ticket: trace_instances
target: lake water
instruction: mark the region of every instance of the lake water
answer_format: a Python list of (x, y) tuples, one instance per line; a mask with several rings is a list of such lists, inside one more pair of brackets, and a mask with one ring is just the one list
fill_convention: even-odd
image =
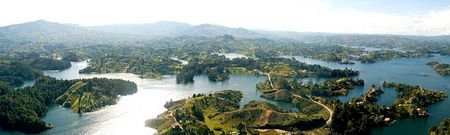
[[(194, 83), (190, 84), (176, 84), (175, 76), (165, 76), (163, 80), (143, 79), (136, 75), (125, 73), (99, 74), (79, 74), (78, 71), (87, 66), (87, 62), (85, 62), (72, 63), (72, 67), (66, 70), (60, 71), (48, 71), (44, 72), (46, 75), (60, 79), (73, 79), (98, 77), (113, 78), (118, 78), (135, 82), (138, 86), (138, 92), (132, 95), (121, 97), (119, 101), (116, 105), (108, 106), (97, 111), (80, 115), (81, 114), (74, 113), (69, 109), (54, 105), (49, 107), (49, 113), (43, 118), (46, 122), (54, 124), (54, 128), (41, 133), (44, 134), (131, 134), (153, 134), (157, 131), (144, 126), (146, 120), (155, 117), (166, 110), (163, 106), (165, 102), (171, 99), (176, 100), (188, 97), (195, 93), (208, 93), (225, 89), (231, 89), (243, 91), (244, 97), (241, 102), (241, 105), (245, 104), (252, 100), (267, 101), (275, 104), (283, 108), (293, 110), (299, 110), (290, 103), (270, 101), (260, 97), (260, 93), (256, 89), (256, 84), (265, 80), (267, 78), (243, 74), (232, 75), (229, 80), (222, 82), (210, 82), (206, 75), (202, 75), (194, 77)], [(7, 134), (7, 132), (1, 131), (0, 134)], [(12, 134), (20, 134), (18, 131)]]
[[(119, 102), (115, 105), (105, 107), (95, 112), (82, 114), (72, 113), (70, 109), (63, 108), (58, 106), (50, 106), (48, 114), (43, 118), (46, 122), (54, 124), (55, 127), (42, 133), (43, 134), (153, 134), (157, 131), (144, 126), (145, 120), (155, 117), (166, 110), (163, 106), (165, 102), (171, 99), (175, 100), (185, 98), (195, 93), (207, 93), (225, 89), (234, 89), (241, 90), (245, 96), (240, 104), (244, 104), (252, 100), (269, 101), (260, 97), (260, 94), (255, 87), (257, 83), (265, 80), (267, 78), (253, 76), (245, 74), (239, 74), (231, 75), (229, 80), (222, 82), (209, 82), (207, 76), (202, 75), (194, 77), (194, 83), (185, 85), (176, 83), (174, 76), (165, 76), (163, 80), (143, 79), (136, 75), (125, 73), (101, 74), (93, 74), (89, 75), (79, 74), (78, 70), (87, 66), (87, 62), (79, 62), (77, 63), (72, 63), (72, 67), (66, 70), (60, 71), (46, 71), (45, 74), (60, 79), (68, 79), (91, 78), (95, 77), (118, 78), (135, 82), (138, 86), (138, 92), (132, 95), (121, 97)], [(334, 97), (345, 102), (350, 100), (354, 97), (358, 97), (367, 91), (371, 84), (381, 86), (383, 81), (389, 81), (400, 82), (412, 85), (420, 85), (426, 88), (434, 90), (443, 90), (450, 94), (450, 77), (441, 76), (424, 63), (432, 60), (436, 60), (441, 62), (450, 63), (450, 57), (442, 56), (438, 56), (430, 58), (410, 59), (403, 58), (387, 61), (383, 61), (371, 64), (362, 64), (358, 62), (353, 65), (344, 65), (336, 63), (319, 61), (295, 56), (283, 56), (286, 57), (292, 57), (310, 64), (318, 64), (332, 68), (350, 68), (360, 71), (360, 75), (354, 78), (364, 79), (366, 85), (363, 87), (356, 88), (350, 92), (348, 96), (344, 96)], [(374, 128), (371, 134), (402, 134), (421, 135), (426, 134), (430, 127), (436, 125), (442, 120), (450, 115), (449, 98), (444, 101), (430, 106), (428, 111), (432, 114), (430, 117), (422, 119), (407, 119), (397, 120), (397, 123), (380, 128)], [(394, 89), (384, 89), (385, 93), (379, 97), (378, 105), (391, 105), (395, 100), (396, 94)], [(287, 109), (297, 109), (289, 103), (268, 101)], [(325, 78), (306, 78), (303, 80), (325, 81)], [(0, 131), (0, 134), (22, 134), (18, 132), (10, 132)]]
[[(437, 55), (436, 57), (415, 59), (403, 58), (386, 61), (380, 61), (376, 63), (368, 64), (362, 64), (358, 61), (353, 65), (347, 65), (330, 62), (325, 62), (297, 56), (283, 56), (289, 58), (293, 57), (300, 61), (310, 64), (317, 64), (331, 68), (348, 68), (360, 71), (360, 75), (354, 78), (364, 79), (365, 83), (365, 87), (360, 87), (350, 91), (349, 95), (336, 97), (342, 101), (346, 102), (355, 97), (355, 98), (366, 92), (371, 85), (374, 84), (378, 86), (382, 86), (383, 81), (399, 82), (411, 85), (419, 85), (427, 89), (444, 91), (450, 94), (450, 76), (442, 76), (435, 72), (430, 66), (425, 64), (431, 60), (434, 60), (445, 63), (450, 63), (450, 57)], [(374, 128), (371, 134), (380, 135), (400, 134), (417, 135), (423, 135), (428, 133), (428, 129), (440, 123), (444, 118), (450, 118), (450, 100), (448, 98), (443, 101), (433, 105), (429, 106), (428, 110), (431, 116), (427, 118), (415, 119), (405, 119), (397, 120), (396, 123), (389, 126), (379, 127)], [(377, 103), (380, 105), (391, 105), (397, 99), (395, 89), (387, 88), (388, 89), (383, 89), (385, 93), (380, 96)]]

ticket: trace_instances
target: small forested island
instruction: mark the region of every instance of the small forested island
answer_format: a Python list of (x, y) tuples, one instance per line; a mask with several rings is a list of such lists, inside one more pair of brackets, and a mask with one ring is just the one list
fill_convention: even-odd
[(431, 69), (433, 69), (441, 75), (450, 75), (450, 64), (442, 63), (440, 63), (436, 61), (431, 61), (426, 64), (429, 65), (433, 68)]
[(429, 135), (449, 135), (450, 133), (450, 118), (447, 118), (443, 120), (438, 126), (433, 126), (435, 127), (430, 128), (429, 133)]
[(447, 93), (445, 93), (441, 91), (433, 91), (425, 89), (419, 86), (412, 86), (404, 84), (391, 82), (384, 82), (382, 87), (394, 87), (399, 92), (398, 97), (394, 104), (396, 109), (397, 109), (397, 113), (402, 114), (400, 115), (419, 116), (427, 116), (428, 114), (426, 107), (427, 106), (443, 100), (448, 96)]
[(295, 112), (288, 112), (270, 103), (258, 101), (252, 101), (244, 106), (243, 108), (239, 108), (239, 102), (242, 97), (242, 93), (238, 91), (228, 90), (224, 90), (210, 94), (195, 94), (190, 98), (174, 101), (167, 102), (165, 106), (168, 110), (160, 115), (156, 118), (148, 120), (146, 123), (147, 126), (157, 129), (159, 134), (165, 135), (166, 134), (259, 134), (268, 132), (283, 133), (295, 133), (296, 131), (314, 129), (322, 126), (325, 122), (324, 115), (318, 114), (307, 114)]
[(293, 58), (289, 59), (285, 58), (262, 58), (257, 60), (252, 58), (237, 58), (230, 60), (222, 56), (216, 54), (200, 53), (198, 57), (190, 56), (188, 64), (182, 67), (177, 74), (177, 83), (184, 83), (193, 82), (193, 76), (199, 74), (206, 73), (211, 81), (219, 81), (228, 80), (230, 73), (247, 73), (259, 75), (266, 75), (263, 73), (267, 73), (273, 76), (280, 77), (348, 77), (355, 76), (359, 75), (360, 72), (349, 69), (331, 69), (317, 65), (311, 65), (298, 61)]
[(53, 127), (50, 123), (46, 123), (40, 118), (47, 113), (47, 105), (55, 103), (71, 107), (74, 112), (86, 112), (93, 111), (103, 106), (115, 104), (118, 97), (118, 95), (127, 95), (135, 93), (137, 91), (137, 87), (134, 83), (117, 79), (93, 78), (95, 79), (67, 80), (59, 80), (45, 76), (37, 77), (35, 84), (33, 86), (20, 89), (13, 90), (12, 87), (4, 83), (0, 83), (1, 94), (0, 99), (0, 124), (1, 127), (8, 130), (19, 130), (25, 133), (38, 133)]
[(418, 86), (412, 86), (404, 84), (391, 82), (384, 82), (383, 87), (394, 87), (398, 92), (398, 98), (392, 106), (380, 106), (375, 103), (377, 96), (383, 93), (379, 87), (372, 86), (367, 93), (356, 99), (352, 99), (349, 103), (341, 103), (338, 101), (333, 101), (334, 111), (334, 115), (331, 127), (331, 132), (338, 134), (369, 134), (370, 128), (377, 126), (383, 126), (395, 122), (395, 119), (410, 117), (424, 117), (428, 116), (427, 110), (427, 106), (443, 100), (447, 97), (447, 94), (442, 92), (436, 92), (424, 89)]
[(297, 93), (301, 95), (325, 96), (347, 95), (350, 90), (356, 87), (363, 86), (365, 81), (358, 79), (356, 80), (348, 78), (342, 78), (329, 80), (324, 82), (315, 84), (311, 82), (304, 83), (295, 79), (289, 80), (285, 78), (278, 77), (276, 78), (270, 78), (273, 80), (267, 80), (256, 85), (256, 89), (263, 91), (262, 96), (263, 97), (279, 101), (291, 101), (291, 93)]
[(361, 56), (357, 59), (361, 61), (361, 63), (375, 63), (376, 61), (385, 60), (389, 60), (397, 58), (413, 58), (430, 57), (433, 55), (425, 53), (409, 51), (404, 52), (392, 50), (382, 50), (378, 51), (371, 51)]
[(343, 60), (338, 63), (343, 64), (348, 64), (352, 65), (356, 63), (352, 61), (345, 59), (347, 60)]
[(65, 107), (70, 108), (75, 112), (80, 113), (86, 112), (90, 112), (107, 105), (112, 105), (116, 103), (119, 95), (128, 95), (133, 94), (137, 92), (137, 87), (135, 83), (129, 81), (125, 81), (118, 79), (93, 78), (91, 79), (73, 80), (76, 82), (66, 90), (66, 92), (55, 99), (55, 103), (59, 104)]

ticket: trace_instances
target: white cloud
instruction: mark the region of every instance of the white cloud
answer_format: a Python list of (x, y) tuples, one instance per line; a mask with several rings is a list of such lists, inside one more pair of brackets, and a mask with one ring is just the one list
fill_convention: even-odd
[(450, 9), (439, 11), (430, 11), (429, 13), (420, 15), (401, 15), (361, 11), (348, 9), (343, 11), (330, 10), (333, 5), (323, 1), (313, 0), (196, 0), (81, 0), (6, 0), (0, 2), (0, 25), (6, 25), (40, 19), (65, 23), (72, 23), (91, 26), (92, 25), (100, 25), (122, 23), (145, 23), (159, 21), (179, 21), (194, 24), (209, 23), (235, 27), (242, 27), (256, 29), (301, 31), (324, 32), (357, 33), (374, 33), (397, 34), (428, 35), (435, 35), (450, 34)]
[[(327, 31), (347, 33), (359, 33), (382, 34), (394, 34), (417, 35), (450, 35), (450, 9), (441, 11), (431, 11), (427, 14), (423, 15), (401, 16), (401, 15), (388, 14), (372, 13), (356, 11), (349, 11), (341, 13), (333, 14), (333, 13), (326, 16), (322, 22), (328, 22), (309, 27), (305, 27), (306, 30), (313, 31)], [(329, 26), (325, 27), (320, 28), (320, 26)]]

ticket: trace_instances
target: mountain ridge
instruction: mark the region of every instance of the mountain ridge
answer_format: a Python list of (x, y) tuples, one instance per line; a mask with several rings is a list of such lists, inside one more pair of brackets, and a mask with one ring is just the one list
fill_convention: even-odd
[(44, 20), (38, 20), (36, 21), (28, 22), (0, 27), (0, 41), (35, 42), (54, 42), (58, 43), (62, 42), (89, 43), (113, 43), (116, 41), (139, 41), (153, 39), (178, 37), (182, 36), (201, 37), (216, 37), (226, 35), (231, 35), (240, 38), (251, 38), (249, 39), (265, 38), (273, 40), (280, 40), (297, 41), (309, 43), (314, 43), (338, 45), (370, 44), (372, 42), (380, 42), (384, 44), (398, 44), (398, 40), (403, 44), (407, 44), (419, 41), (424, 42), (450, 43), (450, 36), (446, 35), (440, 36), (417, 36), (401, 35), (379, 34), (334, 33), (308, 32), (278, 31), (252, 30), (241, 28), (233, 28), (219, 25), (209, 24), (205, 24), (193, 25), (185, 23), (165, 21), (152, 23), (136, 24), (119, 24), (87, 27), (74, 24), (66, 24), (51, 22)]

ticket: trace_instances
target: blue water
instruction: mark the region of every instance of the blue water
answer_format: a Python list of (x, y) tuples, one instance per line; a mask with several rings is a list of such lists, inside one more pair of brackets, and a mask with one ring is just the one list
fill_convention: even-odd
[[(157, 131), (144, 126), (145, 120), (155, 117), (166, 110), (163, 106), (166, 101), (182, 99), (191, 96), (195, 93), (210, 93), (216, 91), (227, 89), (240, 90), (244, 95), (240, 105), (243, 105), (253, 100), (264, 101), (270, 102), (285, 109), (297, 111), (299, 109), (292, 104), (285, 102), (277, 102), (268, 100), (260, 97), (261, 93), (256, 88), (256, 84), (265, 80), (265, 77), (258, 77), (246, 74), (235, 74), (230, 76), (230, 79), (222, 82), (209, 82), (207, 75), (194, 76), (194, 83), (188, 84), (176, 84), (175, 76), (164, 76), (162, 80), (148, 79), (143, 79), (136, 75), (125, 73), (99, 74), (93, 74), (87, 75), (78, 73), (79, 70), (87, 66), (87, 62), (82, 62), (72, 63), (72, 67), (66, 70), (60, 71), (48, 71), (44, 72), (46, 75), (60, 79), (68, 79), (91, 78), (95, 77), (118, 78), (135, 82), (138, 86), (138, 92), (132, 95), (121, 97), (119, 102), (116, 105), (108, 106), (97, 111), (80, 115), (81, 114), (74, 113), (69, 109), (54, 105), (50, 106), (48, 114), (43, 118), (46, 122), (54, 124), (54, 128), (41, 133), (44, 134), (131, 134), (153, 134)], [(0, 134), (22, 134), (19, 132), (8, 132), (0, 130)]]
[[(153, 118), (166, 110), (163, 106), (165, 102), (171, 99), (175, 100), (185, 98), (195, 93), (207, 93), (225, 89), (237, 89), (244, 93), (242, 105), (252, 100), (269, 101), (260, 97), (260, 93), (255, 88), (256, 84), (267, 78), (253, 76), (245, 74), (239, 74), (231, 75), (229, 80), (222, 82), (210, 82), (206, 76), (203, 75), (194, 77), (194, 83), (185, 85), (183, 84), (176, 84), (174, 76), (166, 76), (161, 80), (147, 79), (143, 79), (136, 75), (124, 73), (83, 75), (78, 73), (78, 70), (87, 66), (87, 62), (79, 62), (77, 63), (72, 63), (72, 67), (66, 70), (60, 71), (49, 71), (44, 74), (61, 79), (73, 79), (98, 77), (119, 78), (135, 82), (138, 86), (138, 92), (132, 95), (121, 97), (118, 104), (106, 107), (94, 112), (81, 115), (72, 112), (68, 109), (62, 108), (58, 106), (50, 106), (48, 114), (43, 119), (47, 122), (54, 124), (55, 128), (49, 130), (42, 133), (43, 134), (155, 134), (155, 130), (144, 126), (145, 120)], [(362, 64), (358, 62), (353, 65), (344, 65), (336, 63), (320, 61), (294, 56), (297, 60), (312, 64), (318, 64), (332, 68), (350, 68), (360, 71), (360, 75), (354, 78), (364, 79), (366, 85), (350, 91), (347, 96), (334, 97), (342, 101), (346, 102), (365, 93), (372, 84), (381, 86), (383, 81), (388, 81), (399, 82), (414, 85), (420, 85), (428, 89), (435, 90), (440, 90), (450, 93), (450, 77), (446, 76), (441, 76), (429, 67), (426, 63), (431, 60), (435, 60), (446, 63), (450, 63), (450, 57), (444, 56), (438, 56), (430, 58), (426, 58), (412, 59), (404, 58), (387, 61), (382, 61), (371, 64)], [(374, 127), (371, 134), (397, 134), (420, 135), (426, 134), (429, 128), (437, 124), (445, 118), (450, 117), (449, 99), (448, 98), (443, 101), (429, 107), (430, 117), (421, 119), (407, 119), (397, 120), (397, 123), (383, 127)], [(396, 93), (394, 89), (384, 88), (385, 93), (380, 96), (377, 104), (389, 106), (396, 100)], [(296, 109), (293, 105), (283, 102), (278, 102), (268, 101), (287, 109)], [(311, 80), (315, 82), (327, 81), (327, 78), (303, 78), (304, 81)], [(22, 134), (18, 132), (8, 132), (0, 130), (0, 134)]]
[[(319, 61), (301, 57), (293, 57), (299, 60), (311, 64), (317, 64), (332, 68), (348, 68), (360, 71), (360, 75), (354, 78), (359, 78), (365, 80), (365, 86), (361, 88), (357, 88), (351, 91), (348, 96), (342, 96), (336, 97), (345, 103), (355, 97), (355, 98), (366, 92), (371, 85), (374, 84), (381, 87), (383, 82), (384, 81), (399, 82), (411, 85), (419, 85), (427, 89), (434, 90), (444, 91), (450, 94), (450, 76), (442, 76), (437, 73), (430, 67), (425, 64), (431, 60), (434, 60), (445, 63), (450, 63), (450, 57), (437, 55), (439, 56), (428, 58), (420, 58), (416, 59), (404, 58), (396, 59), (388, 61), (382, 61), (370, 64), (362, 64), (358, 62), (353, 65), (346, 65), (330, 62)], [(444, 119), (450, 117), (450, 101), (448, 97), (442, 102), (429, 106), (429, 112), (431, 116), (427, 118), (415, 119), (414, 118), (397, 120), (396, 123), (389, 126), (374, 128), (371, 133), (373, 134), (388, 135), (392, 134), (423, 135), (428, 133), (429, 128), (438, 124)], [(377, 104), (382, 105), (391, 105), (397, 97), (394, 89), (390, 89), (384, 88), (385, 93), (380, 96)]]

